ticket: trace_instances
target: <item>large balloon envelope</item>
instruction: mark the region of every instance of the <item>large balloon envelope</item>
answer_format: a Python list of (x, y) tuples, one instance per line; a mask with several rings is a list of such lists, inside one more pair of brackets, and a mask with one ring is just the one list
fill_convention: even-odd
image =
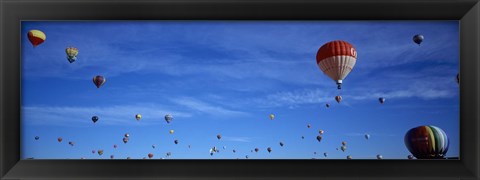
[(337, 88), (341, 89), (342, 82), (351, 71), (355, 65), (357, 57), (357, 53), (353, 45), (345, 41), (338, 40), (332, 41), (327, 43), (320, 47), (318, 51), (316, 56), (316, 60), (317, 64), (321, 71), (337, 83)]
[(404, 141), (407, 148), (412, 154), (414, 156), (418, 159), (443, 159), (446, 154), (448, 150), (449, 144), (449, 140), (447, 134), (441, 129), (435, 126), (420, 126), (411, 129), (405, 134)]
[(46, 40), (46, 36), (45, 33), (39, 30), (30, 30), (27, 35), (29, 40), (33, 46), (34, 47), (38, 46)]
[(102, 76), (98, 75), (93, 77), (93, 83), (97, 86), (95, 87), (100, 88), (106, 81), (106, 79)]

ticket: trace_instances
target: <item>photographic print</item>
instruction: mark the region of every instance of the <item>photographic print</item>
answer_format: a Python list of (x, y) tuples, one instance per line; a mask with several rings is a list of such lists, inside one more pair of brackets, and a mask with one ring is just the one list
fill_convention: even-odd
[(459, 80), (459, 21), (215, 21), (21, 21), (21, 159), (143, 159), (150, 160), (173, 159), (245, 159), (376, 160), (388, 159), (401, 160), (460, 159)]

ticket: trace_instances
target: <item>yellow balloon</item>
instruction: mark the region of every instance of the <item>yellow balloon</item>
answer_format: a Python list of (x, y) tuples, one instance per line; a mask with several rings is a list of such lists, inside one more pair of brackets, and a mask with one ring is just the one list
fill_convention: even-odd
[(271, 114), (269, 115), (271, 116), (269, 116), (272, 121), (275, 117), (275, 115)]
[(139, 114), (136, 114), (135, 117), (137, 121), (141, 119), (143, 117)]
[(172, 134), (174, 133), (174, 130), (170, 130), (169, 133)]

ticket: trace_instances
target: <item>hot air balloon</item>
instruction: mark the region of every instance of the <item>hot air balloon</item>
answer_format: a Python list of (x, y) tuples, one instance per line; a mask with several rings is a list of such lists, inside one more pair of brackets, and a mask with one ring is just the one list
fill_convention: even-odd
[(93, 83), (97, 86), (95, 87), (100, 88), (106, 81), (106, 79), (102, 76), (98, 75), (93, 77)]
[(62, 137), (61, 137), (57, 138), (57, 140), (58, 142), (62, 142), (63, 138), (62, 140)]
[(254, 151), (257, 152), (260, 150), (257, 148), (255, 148)]
[(154, 155), (151, 153), (148, 154), (149, 159), (151, 159)]
[(370, 135), (369, 134), (365, 134), (365, 138), (367, 141), (370, 137)]
[(156, 145), (154, 144), (153, 143), (152, 148), (156, 148)]
[(39, 140), (39, 136), (35, 136), (35, 140)]
[(418, 34), (413, 37), (413, 41), (420, 46), (420, 45), (424, 39), (424, 36), (419, 34)]
[(169, 130), (169, 133), (172, 134), (174, 133), (174, 130)]
[(142, 117), (140, 114), (136, 114), (135, 117), (138, 122)]
[(93, 155), (94, 154), (97, 152), (94, 150), (91, 151)]
[(224, 151), (226, 148), (226, 146), (223, 146)]
[(326, 106), (328, 109), (330, 106), (330, 104), (327, 103)]
[(275, 115), (274, 114), (270, 114), (269, 117), (272, 121), (275, 117)]
[(97, 116), (92, 116), (92, 118), (91, 118), (94, 123), (96, 123), (99, 119), (99, 117)]
[(319, 143), (322, 139), (322, 135), (321, 137), (320, 135), (316, 137), (316, 138)]
[(233, 153), (237, 153), (236, 152), (235, 148), (233, 151), (232, 149)]
[(302, 139), (304, 139), (304, 136), (301, 136)]
[(128, 135), (130, 134), (126, 133), (125, 132), (124, 137), (128, 137), (127, 138), (130, 136)]
[(447, 134), (441, 129), (435, 126), (420, 126), (411, 129), (405, 134), (404, 141), (407, 148), (412, 154), (414, 156), (418, 159), (443, 159), (448, 150), (449, 144), (449, 140)]
[(124, 143), (126, 144), (129, 140), (129, 138), (128, 137), (124, 137), (123, 140)]
[(323, 130), (319, 130), (319, 134), (322, 135), (323, 135), (324, 131)]
[(126, 159), (131, 159), (131, 157), (127, 157)]
[(216, 136), (219, 141), (221, 139), (221, 135), (219, 134)]
[(43, 43), (46, 39), (46, 34), (39, 30), (30, 30), (27, 35), (29, 40), (33, 46), (34, 48), (39, 45)]
[(115, 144), (112, 146), (115, 148), (117, 148), (117, 145)]
[(174, 140), (174, 143), (177, 144), (178, 144), (178, 140)]
[(314, 152), (315, 156), (317, 153), (318, 152)]
[(336, 41), (332, 41), (327, 43), (320, 47), (318, 51), (316, 56), (316, 60), (317, 64), (321, 71), (337, 83), (337, 89), (341, 89), (342, 82), (351, 71), (355, 65), (357, 57), (357, 53), (354, 47), (349, 43), (345, 41), (338, 40)]
[(166, 155), (167, 157), (171, 156), (171, 152), (167, 152)]
[(379, 154), (375, 157), (377, 157), (377, 159), (383, 159), (383, 156)]
[(269, 153), (273, 150), (269, 147), (268, 146), (267, 150)]
[(325, 156), (323, 157), (327, 157), (328, 154), (326, 152), (322, 154)]
[(114, 159), (114, 155), (111, 155), (110, 158), (113, 159)]
[(74, 146), (74, 142), (70, 141), (68, 144), (72, 146)]
[(348, 155), (347, 158), (347, 159), (351, 160), (349, 159), (352, 159), (352, 156)]
[(311, 125), (309, 124), (308, 123), (307, 128), (311, 128)]
[(284, 145), (284, 143), (283, 142), (278, 143), (281, 144), (279, 145), (283, 147)]
[(169, 123), (173, 120), (173, 116), (169, 114), (167, 114), (167, 116), (166, 114), (164, 118), (167, 123)]
[(407, 158), (409, 159), (413, 159), (414, 158), (413, 155), (408, 155)]
[(385, 98), (381, 97), (380, 96), (379, 101), (381, 104), (384, 104), (385, 100)]
[(457, 84), (459, 84), (460, 80), (459, 73), (457, 73), (456, 78)]
[(74, 63), (72, 62), (76, 61), (77, 57), (76, 57), (78, 54), (78, 49), (74, 47), (67, 47), (65, 51), (66, 51), (67, 56), (67, 60), (71, 63)]
[(103, 155), (104, 151), (103, 150), (99, 150), (96, 152), (100, 155)]
[(341, 146), (341, 149), (344, 153), (346, 149), (347, 149), (345, 145), (343, 146)]
[(247, 159), (250, 157), (247, 155), (244, 157)]
[(339, 103), (340, 103), (342, 99), (343, 98), (339, 95), (335, 97), (335, 100)]
[(346, 142), (344, 141), (342, 141), (342, 145), (345, 146), (346, 146)]

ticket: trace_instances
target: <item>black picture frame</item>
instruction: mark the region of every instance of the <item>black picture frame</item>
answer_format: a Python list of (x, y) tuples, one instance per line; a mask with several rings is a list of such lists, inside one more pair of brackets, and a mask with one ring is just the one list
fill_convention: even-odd
[[(105, 0), (0, 0), (0, 150), (0, 179), (159, 179), (443, 179), (468, 180), (479, 179), (480, 175), (479, 155), (480, 151), (479, 101), (480, 41), (480, 0), (309, 0), (140, 0), (109, 1)], [(397, 160), (372, 161), (368, 160), (244, 160), (59, 160), (20, 160), (20, 74), (20, 24), (21, 20), (456, 20), (460, 21), (460, 69), (461, 73), (460, 88), (460, 129), (460, 160), (417, 160), (413, 161)]]

